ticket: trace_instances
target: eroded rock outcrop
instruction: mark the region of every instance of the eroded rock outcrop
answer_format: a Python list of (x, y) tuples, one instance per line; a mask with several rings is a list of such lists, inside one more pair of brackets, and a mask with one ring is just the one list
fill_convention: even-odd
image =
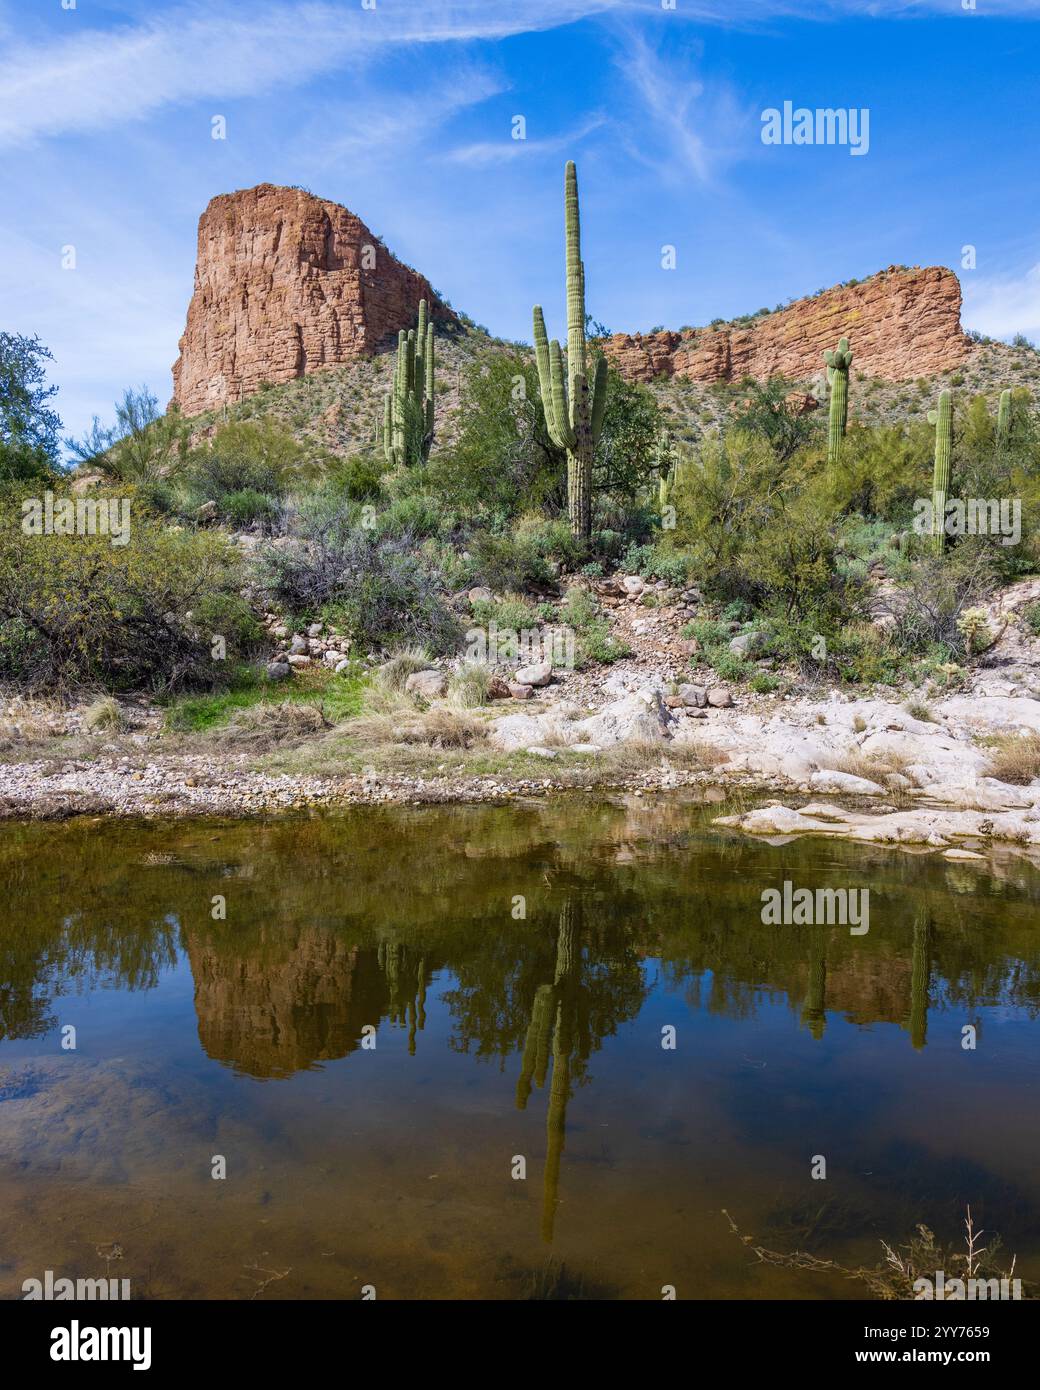
[(173, 366), (174, 400), (188, 416), (238, 401), (266, 383), (278, 384), (321, 368), (355, 361), (391, 344), (398, 329), (414, 326), (420, 298), (432, 303), (435, 320), (452, 321), (455, 316), (435, 297), (427, 279), (396, 259), (355, 214), (342, 206), (299, 189), (265, 184), (213, 198), (200, 218), (194, 288), (177, 362)]
[(663, 375), (700, 382), (733, 381), (782, 375), (794, 380), (814, 379), (822, 370), (822, 353), (844, 335), (850, 339), (855, 355), (854, 372), (890, 380), (903, 380), (950, 370), (965, 360), (971, 346), (960, 325), (961, 293), (957, 276), (947, 268), (890, 268), (860, 283), (837, 287), (764, 316), (747, 326), (734, 325), (641, 335), (616, 334), (603, 342), (606, 355), (627, 379), (646, 382)]

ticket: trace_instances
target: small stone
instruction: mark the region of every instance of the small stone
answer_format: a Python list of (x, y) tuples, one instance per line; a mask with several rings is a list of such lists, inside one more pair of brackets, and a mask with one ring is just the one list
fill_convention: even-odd
[(491, 590), (484, 586), (476, 586), (468, 591), (467, 597), (471, 604), (475, 604), (483, 602), (490, 602), (494, 599)]
[(287, 661), (272, 661), (267, 664), (266, 671), (266, 676), (268, 680), (276, 682), (290, 677), (292, 673), (292, 668)]
[(309, 667), (312, 663), (312, 658), (308, 655), (297, 653), (293, 653), (288, 658), (288, 663), (291, 667), (298, 668), (302, 668)]
[(492, 700), (501, 699), (508, 699), (511, 695), (511, 687), (502, 677), (494, 675), (489, 678), (487, 689), (487, 697)]
[(520, 700), (530, 700), (533, 696), (534, 692), (532, 686), (514, 682), (508, 684), (507, 688), (510, 695), (513, 699)]
[(551, 760), (556, 758), (558, 755), (557, 751), (544, 746), (537, 745), (533, 745), (526, 748), (526, 752)]
[(623, 577), (621, 582), (625, 592), (631, 595), (636, 596), (642, 593), (645, 587), (644, 581), (638, 576), (632, 575)]
[(317, 622), (308, 626), (307, 631), (307, 636), (310, 638), (317, 638), (322, 634), (324, 624)]
[(680, 639), (678, 646), (680, 652), (690, 656), (698, 654), (701, 649), (701, 643), (695, 638), (689, 638), (687, 639)]
[(709, 689), (706, 694), (707, 705), (717, 708), (727, 708), (733, 705), (732, 695), (729, 689), (725, 687), (716, 687)]
[(290, 654), (303, 655), (308, 654), (308, 640), (301, 635), (297, 634), (293, 636), (290, 646)]

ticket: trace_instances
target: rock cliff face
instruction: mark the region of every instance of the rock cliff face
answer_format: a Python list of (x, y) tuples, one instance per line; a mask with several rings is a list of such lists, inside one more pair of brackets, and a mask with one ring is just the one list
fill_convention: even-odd
[(267, 382), (277, 384), (327, 366), (349, 363), (390, 345), (398, 330), (415, 325), (419, 299), (431, 301), (435, 319), (454, 320), (454, 315), (437, 299), (425, 278), (396, 259), (353, 212), (301, 190), (265, 184), (213, 198), (200, 218), (194, 289), (174, 371), (174, 400), (188, 416), (242, 399)]
[(961, 291), (956, 275), (940, 267), (902, 269), (892, 267), (856, 285), (838, 287), (762, 317), (745, 327), (735, 325), (642, 335), (614, 335), (603, 344), (607, 356), (627, 379), (646, 382), (661, 374), (699, 382), (738, 381), (748, 376), (761, 380), (779, 374), (798, 381), (814, 378), (823, 370), (822, 353), (844, 335), (850, 339), (854, 354), (853, 372), (890, 380), (902, 380), (949, 370), (965, 360), (971, 346), (960, 326)]

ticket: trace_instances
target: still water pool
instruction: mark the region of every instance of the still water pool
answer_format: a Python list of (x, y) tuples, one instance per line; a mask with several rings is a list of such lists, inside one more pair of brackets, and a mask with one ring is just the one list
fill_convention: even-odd
[[(356, 1298), (372, 1285), (380, 1298), (658, 1298), (667, 1284), (682, 1298), (852, 1298), (864, 1290), (837, 1275), (758, 1263), (729, 1222), (767, 1248), (871, 1267), (921, 1222), (957, 1242), (966, 1207), (1018, 1257), (1018, 1275), (1040, 1279), (1040, 871), (1016, 858), (979, 865), (833, 842), (758, 843), (713, 827), (720, 805), (682, 797), (575, 799), (525, 806), (355, 810), (338, 816), (245, 823), (3, 825), (0, 837), (0, 1297), (20, 1298), (23, 1280), (44, 1276), (130, 1278), (134, 1296), (156, 1298)], [(762, 891), (783, 885), (870, 889), (869, 931), (762, 923)], [(814, 1156), (826, 1158), (826, 1180), (812, 1179)]]

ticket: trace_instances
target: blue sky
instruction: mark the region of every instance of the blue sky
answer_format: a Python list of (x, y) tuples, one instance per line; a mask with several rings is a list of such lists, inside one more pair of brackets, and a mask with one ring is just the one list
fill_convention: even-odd
[[(950, 265), (962, 275), (966, 325), (1002, 338), (1020, 331), (1040, 340), (1040, 99), (1040, 0), (930, 0), (640, 0), (375, 0), (374, 10), (362, 0), (74, 0), (0, 1), (0, 327), (39, 336), (53, 349), (59, 411), (77, 435), (130, 384), (147, 383), (165, 403), (192, 282), (197, 218), (212, 195), (264, 181), (299, 184), (350, 207), (457, 306), (500, 335), (529, 339), (531, 304), (543, 302), (551, 332), (563, 335), (562, 170), (567, 157), (579, 163), (589, 310), (613, 331), (696, 324), (755, 310), (894, 263)], [(760, 113), (789, 99), (797, 106), (870, 109), (870, 152), (858, 158), (841, 146), (764, 146)], [(977, 268), (961, 270), (962, 246), (976, 246)], [(227, 140), (211, 139), (213, 115), (226, 117)], [(676, 247), (676, 269), (662, 269), (661, 247)], [(526, 141), (511, 138), (516, 115), (526, 118)], [(75, 247), (75, 269), (61, 268), (65, 246)]]

